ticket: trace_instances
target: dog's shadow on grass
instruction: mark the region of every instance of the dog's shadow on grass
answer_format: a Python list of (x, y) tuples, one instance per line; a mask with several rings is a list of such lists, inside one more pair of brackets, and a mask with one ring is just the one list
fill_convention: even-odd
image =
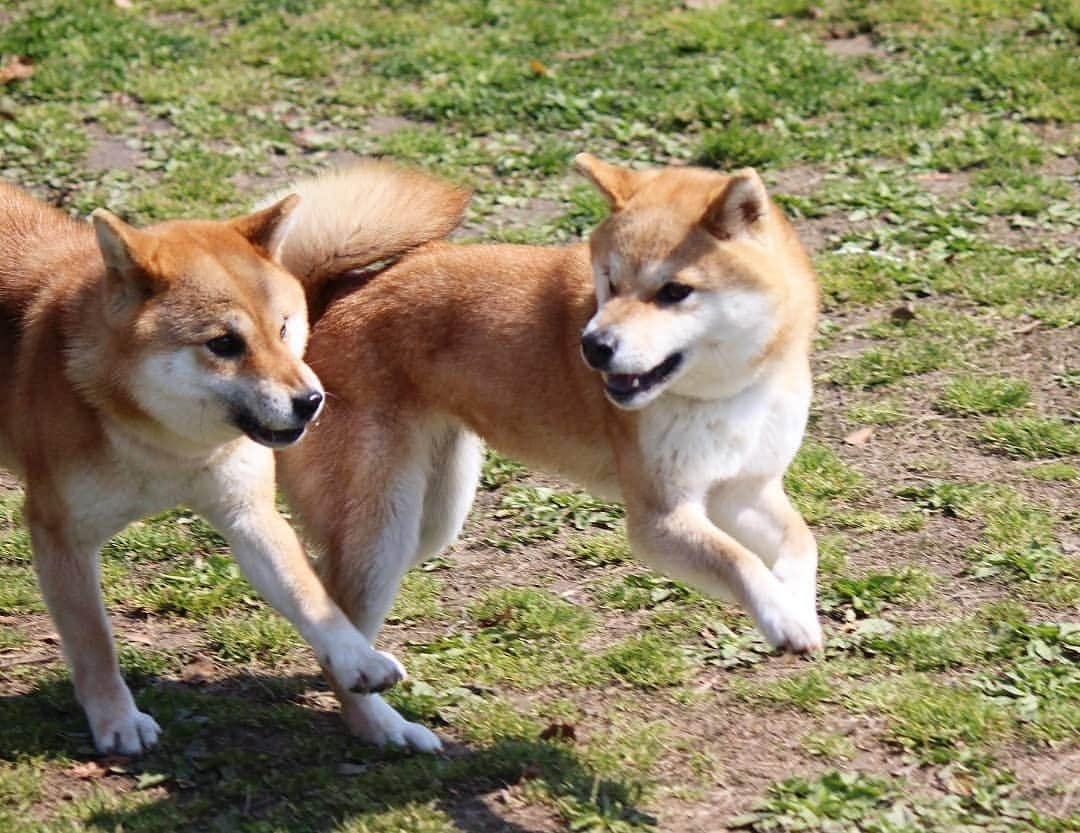
[[(152, 713), (165, 730), (161, 746), (140, 760), (119, 763), (110, 774), (98, 774), (100, 787), (116, 796), (108, 801), (93, 799), (82, 809), (68, 805), (64, 814), (78, 816), (88, 830), (236, 831), (278, 829), (316, 833), (345, 830), (378, 830), (440, 829), (448, 822), (465, 833), (528, 833), (537, 827), (505, 816), (536, 818), (540, 829), (549, 829), (553, 816), (582, 814), (647, 823), (653, 820), (634, 809), (635, 785), (602, 777), (579, 758), (572, 746), (508, 733), (485, 745), (452, 745), (442, 757), (373, 749), (350, 738), (336, 714), (304, 707), (296, 699), (321, 684), (310, 676), (277, 677), (239, 674), (199, 688), (149, 675), (132, 681), (140, 707)], [(96, 759), (88, 731), (65, 674), (42, 680), (30, 693), (0, 696), (0, 761), (42, 760), (47, 779), (79, 779), (67, 765)], [(531, 781), (550, 799), (516, 813), (499, 798), (505, 787)], [(423, 719), (423, 715), (409, 714), (408, 701), (397, 703), (408, 718)], [(34, 813), (50, 815), (55, 808), (41, 807)], [(50, 759), (65, 766), (48, 768)]]

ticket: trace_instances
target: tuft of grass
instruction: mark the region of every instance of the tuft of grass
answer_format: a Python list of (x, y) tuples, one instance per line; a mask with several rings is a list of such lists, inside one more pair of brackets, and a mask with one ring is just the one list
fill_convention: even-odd
[(1026, 381), (999, 377), (983, 378), (967, 375), (952, 379), (935, 404), (939, 410), (959, 416), (978, 416), (1003, 414), (1024, 407), (1030, 403), (1030, 386)]
[(697, 594), (683, 583), (650, 572), (631, 574), (623, 577), (608, 585), (601, 594), (602, 604), (606, 607), (623, 610), (636, 610), (651, 609), (665, 602), (683, 603), (700, 598)]
[(21, 647), (29, 642), (29, 638), (24, 634), (15, 628), (7, 625), (0, 624), (0, 652), (13, 650)]
[(852, 422), (859, 425), (877, 425), (884, 426), (902, 424), (912, 418), (902, 401), (894, 399), (867, 402), (854, 406), (848, 411), (847, 418)]
[(429, 573), (413, 570), (406, 574), (386, 620), (389, 623), (405, 624), (438, 618), (442, 613), (440, 598), (443, 582)]
[(885, 736), (887, 740), (923, 761), (942, 764), (955, 760), (960, 750), (969, 748), (987, 750), (1006, 738), (1015, 726), (1010, 712), (981, 693), (966, 686), (937, 682), (922, 676), (910, 676), (881, 681), (849, 694), (858, 704), (880, 713), (886, 720)]
[(918, 671), (941, 671), (972, 666), (979, 663), (991, 648), (987, 631), (970, 621), (954, 624), (895, 628), (882, 633), (872, 633), (858, 643), (860, 650), (871, 655), (884, 657), (894, 664)]
[(43, 604), (34, 574), (29, 566), (8, 566), (0, 561), (0, 613), (9, 614), (19, 614), (44, 610)]
[(835, 453), (825, 445), (808, 439), (803, 444), (785, 476), (785, 487), (793, 502), (810, 522), (827, 518), (834, 510), (834, 503), (838, 501), (851, 501), (865, 494), (867, 486), (864, 476), (838, 458)]
[(224, 660), (244, 664), (272, 664), (280, 662), (298, 652), (303, 644), (293, 627), (274, 611), (261, 610), (239, 616), (224, 616), (212, 617), (205, 622), (209, 647)]
[(620, 505), (606, 503), (584, 492), (566, 493), (544, 487), (511, 485), (507, 486), (503, 497), (493, 516), (509, 528), (503, 537), (490, 537), (487, 542), (502, 549), (511, 549), (516, 546), (554, 539), (566, 528), (582, 531), (591, 527), (610, 530), (618, 527), (624, 513)]
[(950, 791), (945, 794), (929, 794), (911, 789), (907, 781), (864, 772), (831, 770), (813, 779), (795, 776), (773, 785), (749, 812), (727, 821), (728, 828), (756, 833), (784, 833), (789, 830), (810, 833), (935, 833), (948, 830), (1000, 830), (1004, 833), (1026, 833), (1030, 831), (1061, 831), (1069, 829), (1070, 820), (1044, 816), (1015, 794), (1016, 780), (1011, 773), (976, 763), (957, 762), (937, 769), (937, 775)]
[(240, 608), (259, 609), (262, 605), (232, 558), (223, 554), (198, 555), (192, 560), (169, 561), (165, 569), (154, 572), (142, 586), (133, 600), (121, 587), (109, 592), (124, 593), (127, 600), (136, 602), (151, 612), (176, 615), (202, 620), (214, 615), (234, 611)]
[(693, 665), (682, 650), (660, 634), (650, 632), (633, 636), (606, 650), (596, 658), (596, 665), (611, 676), (631, 686), (647, 689), (679, 685), (687, 681), (693, 670)]
[(1016, 418), (1001, 418), (989, 421), (978, 431), (977, 438), (982, 445), (1015, 458), (1026, 459), (1040, 459), (1080, 454), (1080, 425), (1068, 423), (1059, 419), (1031, 417)]
[(483, 628), (517, 640), (564, 640), (579, 639), (592, 626), (592, 618), (587, 611), (548, 592), (524, 588), (503, 588), (486, 593), (482, 599), (470, 606), (469, 613), (471, 618)]
[(502, 456), (487, 448), (481, 474), (481, 485), (484, 489), (493, 490), (500, 488), (511, 482), (525, 472), (525, 467), (518, 462)]
[(957, 357), (953, 349), (940, 341), (930, 340), (914, 340), (901, 343), (895, 346), (870, 348), (852, 357), (834, 361), (828, 372), (828, 378), (837, 384), (848, 387), (869, 388), (891, 384), (907, 377), (921, 375), (950, 366), (956, 362)]
[(1080, 471), (1076, 466), (1061, 462), (1054, 462), (1029, 467), (1026, 473), (1034, 479), (1051, 482), (1066, 482), (1078, 479)]
[(800, 746), (804, 751), (813, 756), (829, 760), (847, 761), (855, 757), (856, 751), (854, 743), (848, 738), (842, 734), (826, 732), (810, 732), (800, 740)]
[(888, 605), (917, 600), (926, 596), (934, 585), (934, 578), (931, 574), (914, 567), (906, 567), (896, 572), (873, 572), (857, 578), (840, 575), (830, 578), (827, 584), (820, 589), (819, 604), (822, 610), (833, 612), (848, 611), (857, 616), (870, 616), (879, 613)]
[(417, 678), (442, 677), (448, 685), (509, 683), (529, 690), (577, 674), (583, 680), (588, 679), (588, 663), (580, 642), (593, 629), (594, 619), (590, 612), (549, 592), (528, 588), (512, 587), (490, 591), (468, 608), (471, 628), (423, 642), (410, 643), (412, 666)]
[(1014, 619), (997, 623), (991, 648), (999, 664), (993, 669), (979, 674), (972, 682), (974, 688), (1011, 710), (1025, 733), (1039, 740), (1053, 742), (1075, 736), (1080, 729), (1080, 628), (1076, 623), (1048, 623), (1034, 624)]
[[(1075, 575), (1076, 568), (1062, 553), (1054, 531), (1056, 518), (1050, 511), (1027, 501), (1015, 490), (993, 484), (934, 482), (922, 486), (901, 488), (897, 494), (913, 500), (926, 511), (962, 518), (979, 518), (985, 522), (983, 539), (968, 550), (967, 555), (972, 561), (972, 574), (977, 577), (1003, 576), (1042, 584)], [(1074, 581), (1058, 583), (1050, 594), (1040, 589), (1039, 594), (1045, 601), (1066, 604), (1076, 597), (1077, 589)]]
[(572, 538), (567, 545), (567, 549), (577, 563), (590, 567), (606, 567), (626, 564), (632, 561), (628, 543), (623, 535), (616, 533), (602, 533), (580, 538)]
[(733, 694), (743, 700), (753, 703), (769, 703), (789, 706), (797, 710), (813, 714), (821, 712), (821, 703), (828, 702), (834, 698), (834, 689), (832, 681), (824, 670), (815, 669), (806, 673), (777, 680), (759, 681), (736, 677), (732, 679), (730, 688)]

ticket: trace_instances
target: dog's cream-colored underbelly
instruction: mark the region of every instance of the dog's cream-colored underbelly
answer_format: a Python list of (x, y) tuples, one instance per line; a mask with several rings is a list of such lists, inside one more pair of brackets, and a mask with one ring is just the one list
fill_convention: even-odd
[(605, 441), (592, 448), (562, 442), (553, 437), (541, 452), (533, 445), (525, 446), (499, 442), (485, 437), (489, 445), (501, 454), (519, 460), (534, 469), (566, 479), (597, 497), (612, 501), (620, 501), (621, 497), (613, 452)]

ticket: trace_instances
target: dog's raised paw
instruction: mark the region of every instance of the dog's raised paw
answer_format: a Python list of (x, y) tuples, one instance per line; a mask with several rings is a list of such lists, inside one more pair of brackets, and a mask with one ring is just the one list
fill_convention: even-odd
[(136, 757), (152, 749), (158, 742), (162, 729), (151, 716), (133, 709), (129, 714), (103, 722), (93, 727), (96, 748), (102, 755), (121, 755), (127, 757)]
[(772, 604), (754, 612), (756, 623), (771, 645), (779, 649), (801, 654), (817, 653), (823, 650), (823, 633), (815, 612), (811, 609), (801, 610), (793, 604), (784, 606)]
[(404, 668), (393, 655), (382, 651), (372, 651), (371, 656), (358, 671), (356, 680), (349, 690), (359, 694), (379, 693), (392, 687), (406, 678), (406, 672)]

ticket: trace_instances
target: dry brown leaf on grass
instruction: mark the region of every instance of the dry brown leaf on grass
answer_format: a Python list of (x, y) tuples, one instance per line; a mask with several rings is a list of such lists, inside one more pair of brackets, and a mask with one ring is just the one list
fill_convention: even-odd
[(565, 723), (552, 723), (541, 732), (539, 736), (539, 740), (547, 740), (552, 739), (572, 741), (576, 740), (576, 729), (574, 725)]
[(478, 621), (479, 628), (490, 628), (505, 624), (509, 622), (513, 619), (513, 609), (508, 606), (501, 611), (490, 617), (485, 618)]
[(181, 673), (181, 681), (187, 684), (194, 685), (202, 685), (207, 683), (212, 680), (215, 673), (215, 667), (212, 661), (205, 657), (199, 657), (187, 665), (186, 665)]
[(908, 302), (893, 309), (890, 313), (890, 317), (893, 322), (903, 325), (913, 320), (917, 317), (917, 313), (914, 304)]
[(83, 780), (94, 780), (102, 778), (109, 774), (109, 769), (97, 761), (89, 761), (75, 764), (68, 770), (68, 775)]
[(867, 444), (870, 440), (874, 432), (873, 427), (862, 427), (844, 437), (844, 442), (849, 445), (856, 446), (862, 446)]
[(14, 56), (1, 66), (0, 64), (0, 84), (5, 84), (29, 78), (34, 72), (33, 62), (31, 58), (23, 56)]

